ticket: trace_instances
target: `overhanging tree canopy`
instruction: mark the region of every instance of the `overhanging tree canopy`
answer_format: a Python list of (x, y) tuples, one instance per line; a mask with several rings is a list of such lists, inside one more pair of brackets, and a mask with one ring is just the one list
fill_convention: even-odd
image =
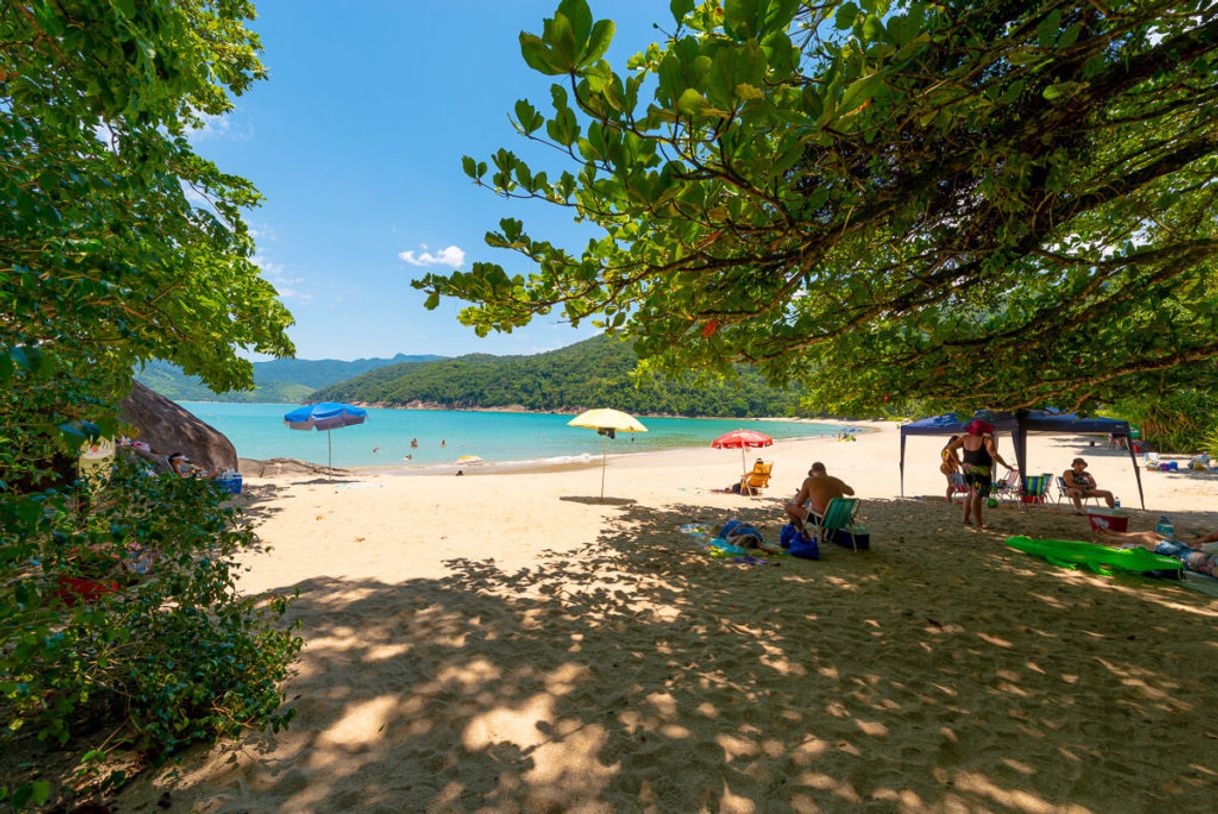
[[(1127, 421), (1101, 417), (1081, 417), (1074, 414), (1037, 410), (1019, 410), (1014, 412), (995, 413), (990, 411), (980, 411), (974, 416), (991, 424), (996, 432), (1010, 432), (1014, 443), (1018, 471), (1022, 481), (1027, 472), (1027, 436), (1029, 432), (1038, 432), (1064, 434), (1080, 434), (1099, 433), (1130, 437), (1130, 425)], [(964, 434), (966, 426), (973, 418), (962, 419), (953, 413), (918, 420), (901, 426), (900, 456), (899, 461), (902, 497), (906, 444), (907, 436)], [(1129, 452), (1141, 505), (1145, 510), (1144, 496), (1136, 456), (1130, 443)]]
[(640, 354), (671, 370), (751, 361), (775, 379), (802, 378), (820, 407), (843, 410), (867, 408), (894, 396), (919, 396), (934, 404), (1016, 407), (1083, 402), (1190, 381), (1214, 382), (1218, 345), (1217, 206), (1218, 6), (1206, 0), (987, 2), (801, 2), (790, 0), (673, 1), (673, 33), (615, 70), (603, 58), (614, 24), (594, 20), (584, 0), (564, 0), (540, 35), (521, 33), (522, 56), (536, 70), (555, 77), (549, 115), (521, 99), (513, 123), (524, 137), (551, 145), (567, 158), (566, 168), (539, 172), (509, 150), (464, 162), (466, 174), (505, 197), (543, 199), (602, 229), (579, 254), (529, 235), (518, 220), (505, 219), (486, 242), (527, 256), (538, 268), (526, 279), (491, 263), (416, 281), (434, 308), (442, 295), (471, 301), (460, 317), (480, 333), (510, 329), (556, 307), (573, 322), (589, 319), (634, 338)]

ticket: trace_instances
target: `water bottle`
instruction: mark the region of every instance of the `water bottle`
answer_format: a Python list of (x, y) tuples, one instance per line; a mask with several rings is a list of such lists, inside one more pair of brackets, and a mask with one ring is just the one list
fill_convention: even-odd
[(1162, 515), (1156, 525), (1155, 528), (1156, 533), (1169, 540), (1174, 539), (1174, 527), (1167, 515)]
[(1121, 503), (1119, 497), (1114, 497), (1114, 508), (1116, 509), (1120, 509), (1121, 507)]

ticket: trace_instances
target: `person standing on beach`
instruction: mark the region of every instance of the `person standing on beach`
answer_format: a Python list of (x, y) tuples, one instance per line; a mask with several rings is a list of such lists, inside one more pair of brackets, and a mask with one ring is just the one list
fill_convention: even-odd
[(953, 435), (941, 451), (941, 459), (940, 470), (946, 477), (947, 481), (946, 500), (950, 505), (956, 486), (955, 476), (960, 473), (961, 463), (956, 450), (950, 445), (958, 439), (959, 435)]
[(966, 435), (958, 437), (947, 445), (947, 450), (954, 454), (957, 449), (962, 451), (965, 484), (969, 488), (964, 503), (963, 524), (967, 526), (971, 516), (975, 518), (976, 527), (986, 529), (982, 516), (982, 504), (989, 495), (992, 487), (992, 465), (996, 461), (1008, 469), (1013, 469), (998, 453), (992, 433), (994, 429), (990, 424), (976, 418), (965, 427)]

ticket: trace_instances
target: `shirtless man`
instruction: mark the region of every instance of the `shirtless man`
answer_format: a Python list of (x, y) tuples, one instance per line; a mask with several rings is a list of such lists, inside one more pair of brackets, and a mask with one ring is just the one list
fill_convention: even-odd
[(784, 506), (785, 513), (798, 525), (807, 519), (809, 510), (818, 515), (823, 515), (832, 499), (848, 495), (852, 496), (856, 493), (851, 487), (836, 477), (829, 476), (823, 463), (816, 462), (812, 466), (798, 493), (793, 500)]
[(1109, 491), (1097, 489), (1095, 479), (1085, 471), (1087, 464), (1084, 458), (1080, 457), (1073, 459), (1071, 468), (1062, 475), (1066, 487), (1065, 494), (1071, 498), (1074, 504), (1077, 514), (1083, 514), (1082, 498), (1091, 497), (1096, 497), (1104, 499), (1110, 509), (1114, 506), (1114, 495)]

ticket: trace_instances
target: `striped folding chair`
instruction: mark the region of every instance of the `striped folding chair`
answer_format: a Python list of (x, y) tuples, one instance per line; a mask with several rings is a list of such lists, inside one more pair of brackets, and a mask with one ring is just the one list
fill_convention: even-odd
[[(804, 525), (804, 534), (809, 537), (814, 536), (823, 543), (830, 541), (830, 536), (838, 531), (850, 528), (853, 524), (860, 502), (858, 498), (841, 497), (832, 499), (829, 503), (823, 516), (810, 511)], [(853, 548), (857, 552), (857, 544)]]
[(1053, 476), (1051, 473), (1037, 475), (1030, 475), (1025, 477), (1022, 495), (1022, 501), (1025, 508), (1046, 503)]

